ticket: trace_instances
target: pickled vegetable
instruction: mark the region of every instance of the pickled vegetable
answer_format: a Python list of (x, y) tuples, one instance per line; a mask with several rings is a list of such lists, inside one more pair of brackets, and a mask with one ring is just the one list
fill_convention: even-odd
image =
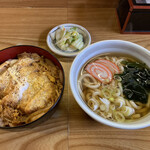
[(77, 30), (77, 28), (73, 27), (74, 28), (67, 29), (63, 27), (60, 28), (54, 32), (50, 34), (52, 35), (51, 36), (52, 40), (55, 40), (56, 42), (56, 46), (58, 46), (61, 50), (70, 51), (79, 50), (83, 49), (84, 45), (83, 37)]

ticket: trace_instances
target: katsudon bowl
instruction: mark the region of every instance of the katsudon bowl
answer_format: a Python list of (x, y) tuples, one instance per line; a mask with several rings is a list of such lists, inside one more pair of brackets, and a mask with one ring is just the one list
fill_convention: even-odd
[[(60, 100), (63, 94), (65, 81), (64, 71), (62, 66), (58, 59), (52, 55), (52, 54), (45, 50), (39, 47), (27, 45), (20, 45), (18, 46), (14, 46), (6, 48), (0, 51), (0, 64), (3, 64), (5, 62), (12, 62), (12, 60), (16, 60), (18, 56), (22, 58), (19, 59), (22, 60), (23, 64), (26, 64), (28, 60), (32, 62), (32, 60), (34, 60), (34, 55), (36, 60), (35, 61), (38, 65), (33, 64), (27, 65), (32, 67), (29, 71), (27, 67), (24, 71), (25, 76), (28, 72), (32, 72), (29, 74), (35, 74), (37, 77), (36, 73), (40, 73), (37, 79), (33, 77), (33, 79), (31, 78), (29, 83), (25, 85), (25, 83), (21, 89), (20, 87), (19, 92), (19, 98), (17, 103), (13, 107), (11, 103), (7, 98), (7, 101), (1, 102), (1, 104), (3, 108), (7, 107), (10, 108), (15, 107), (15, 109), (19, 109), (17, 113), (21, 111), (22, 119), (23, 120), (21, 123), (17, 123), (12, 125), (4, 125), (2, 118), (0, 118), (0, 127), (4, 128), (8, 128), (23, 127), (32, 123), (38, 120), (47, 114), (47, 115), (51, 112), (56, 105)], [(37, 89), (41, 88), (39, 91), (46, 87), (45, 89), (46, 90), (41, 92), (41, 95), (46, 95), (44, 98), (40, 97), (40, 99), (36, 100), (36, 97), (32, 103), (27, 103), (28, 107), (23, 109), (20, 104), (23, 97), (23, 93), (27, 92), (29, 88), (31, 89), (27, 94), (30, 96), (34, 92), (32, 91), (33, 87), (35, 86), (30, 87), (30, 83), (33, 83), (33, 81), (34, 80), (35, 80), (34, 84), (33, 85), (38, 85), (35, 89)], [(5, 64), (7, 65), (3, 65), (3, 70), (1, 70), (2, 69), (2, 65), (1, 65), (0, 71), (1, 71), (0, 75), (1, 75), (6, 72), (13, 73), (12, 68), (8, 68), (8, 71), (5, 71), (6, 68), (12, 66), (9, 64)], [(18, 72), (17, 71), (17, 75), (11, 75), (11, 80), (16, 80), (16, 76), (19, 81), (14, 84), (21, 83), (23, 77), (18, 76)], [(57, 87), (59, 87), (59, 93), (55, 93), (56, 89), (54, 89), (55, 91), (52, 90), (55, 85), (59, 84)], [(7, 117), (10, 112), (6, 108), (5, 112), (1, 112), (1, 113), (5, 113), (8, 121), (11, 118)], [(56, 70), (55, 75), (54, 77), (51, 73), (53, 68)], [(55, 99), (51, 96), (50, 91), (53, 95), (57, 95)], [(28, 121), (24, 122), (23, 118), (28, 117)], [(29, 104), (32, 104), (33, 111), (28, 109), (32, 106)], [(39, 70), (34, 68), (37, 66), (40, 66)], [(24, 57), (28, 57), (26, 56), (30, 56), (31, 58), (24, 59)], [(38, 90), (36, 91), (35, 91), (34, 95), (38, 94)], [(57, 77), (57, 71), (59, 71), (59, 75)], [(47, 67), (48, 68), (44, 68), (44, 67), (46, 63)], [(16, 89), (13, 86), (11, 90)], [(12, 96), (8, 98), (13, 100)], [(14, 119), (19, 118), (20, 113), (19, 115)], [(32, 116), (29, 119), (28, 115)], [(11, 113), (13, 114), (16, 110), (15, 110)], [(21, 94), (22, 99), (20, 97), (20, 92)], [(5, 96), (5, 97), (9, 96), (9, 92), (7, 96)], [(37, 108), (34, 108), (36, 104)], [(1, 101), (2, 99), (2, 94), (1, 96)], [(32, 68), (33, 68), (34, 71), (32, 71)], [(45, 73), (49, 73), (48, 75)], [(40, 85), (40, 83), (42, 84), (44, 85)], [(44, 99), (48, 98), (48, 100)]]
[[(109, 81), (107, 77), (107, 80), (101, 80), (100, 84), (96, 79), (100, 79), (101, 76), (106, 77), (106, 73), (102, 75), (102, 67), (106, 69), (107, 67), (107, 74), (110, 66), (102, 64), (102, 60), (104, 63), (104, 58), (108, 60), (112, 56), (118, 57), (123, 56), (128, 59), (130, 57), (141, 62), (145, 65), (145, 63), (149, 69), (150, 67), (150, 52), (142, 46), (127, 41), (117, 40), (107, 40), (105, 41), (101, 41), (93, 44), (88, 47), (81, 52), (74, 60), (71, 67), (70, 72), (70, 84), (71, 90), (76, 101), (83, 110), (91, 117), (95, 120), (106, 125), (118, 128), (125, 129), (137, 129), (146, 127), (150, 126), (150, 108), (146, 108), (147, 110), (146, 114), (140, 117), (141, 114), (135, 114), (144, 111), (143, 107), (145, 104), (139, 103), (133, 107), (136, 109), (131, 108), (135, 103), (133, 101), (127, 100), (121, 95), (123, 98), (116, 96), (120, 93), (121, 86), (116, 87), (115, 83), (117, 83), (124, 79), (118, 78), (118, 82), (114, 82), (113, 86), (109, 87), (109, 84), (113, 83)], [(94, 69), (99, 66), (101, 66), (101, 70), (96, 70), (100, 77), (96, 76), (96, 72)], [(117, 117), (118, 121), (114, 121), (114, 115), (116, 118), (116, 114), (121, 116)], [(118, 89), (114, 93), (108, 93), (115, 89)], [(128, 119), (132, 114), (134, 119)], [(128, 103), (131, 103), (132, 105), (124, 106)], [(126, 82), (131, 81), (130, 77)], [(125, 115), (128, 116), (123, 121)], [(114, 97), (109, 97), (109, 94), (110, 94)], [(149, 107), (149, 103), (146, 104), (147, 107)], [(102, 97), (103, 96), (107, 97), (107, 99)], [(116, 103), (121, 105), (116, 106)], [(122, 104), (118, 102), (121, 100)], [(116, 63), (114, 58), (114, 64)], [(127, 111), (131, 109), (133, 111)], [(128, 107), (129, 109), (124, 110)], [(105, 83), (102, 81), (107, 81)], [(108, 111), (109, 115), (107, 116)], [(124, 102), (125, 99), (125, 104)]]

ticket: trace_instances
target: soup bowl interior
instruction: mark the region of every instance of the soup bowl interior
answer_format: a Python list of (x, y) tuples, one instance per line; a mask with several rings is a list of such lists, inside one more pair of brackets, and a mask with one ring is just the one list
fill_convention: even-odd
[[(62, 66), (60, 62), (57, 59), (57, 58), (52, 55), (52, 54), (45, 50), (41, 48), (35, 46), (27, 45), (18, 45), (20, 46), (15, 46), (4, 49), (0, 51), (0, 64), (10, 59), (18, 58), (17, 57), (17, 55), (25, 52), (30, 53), (36, 53), (41, 56), (43, 56), (48, 59), (52, 61), (54, 65), (58, 66), (59, 68), (62, 72), (62, 81), (63, 87), (61, 91), (60, 95), (54, 104), (44, 115), (33, 121), (26, 124), (21, 125), (17, 126), (14, 127), (20, 127), (31, 124), (32, 123), (39, 119), (45, 115), (53, 109), (60, 100), (63, 94), (65, 81), (64, 71)], [(13, 127), (1, 127), (4, 128), (15, 128)]]
[(118, 40), (106, 40), (108, 41), (103, 41), (95, 43), (91, 45), (81, 52), (75, 59), (72, 64), (70, 72), (70, 86), (74, 97), (77, 102), (84, 111), (90, 116), (97, 121), (110, 126), (118, 128), (127, 129), (137, 129), (146, 127), (150, 126), (150, 113), (139, 119), (131, 122), (125, 122), (121, 123), (110, 121), (98, 115), (91, 110), (87, 105), (82, 98), (79, 93), (77, 84), (78, 80), (79, 73), (82, 67), (86, 62), (92, 58), (102, 54), (103, 55), (117, 53), (117, 55), (129, 55), (138, 59), (145, 63), (149, 68), (150, 66), (150, 52), (146, 49), (136, 44), (130, 42)]

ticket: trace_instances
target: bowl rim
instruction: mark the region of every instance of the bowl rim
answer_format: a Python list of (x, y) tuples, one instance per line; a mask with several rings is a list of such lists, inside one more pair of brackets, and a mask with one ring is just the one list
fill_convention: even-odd
[[(47, 112), (37, 119), (33, 121), (26, 124), (21, 125), (12, 127), (7, 127), (9, 126), (1, 127), (0, 125), (0, 128), (4, 129), (8, 129), (21, 128), (28, 126), (33, 123), (39, 120), (49, 113), (51, 110), (55, 108), (55, 107), (61, 99), (62, 98), (65, 86), (65, 75), (63, 67), (59, 60), (52, 54), (47, 50), (44, 49), (40, 47), (32, 45), (16, 45), (12, 46), (5, 48), (1, 50), (0, 49), (0, 53), (3, 51), (7, 50), (14, 47), (23, 47), (21, 46), (34, 47), (40, 49), (43, 51), (45, 51), (49, 53), (57, 62), (59, 65), (63, 75), (63, 84), (62, 82), (63, 86), (63, 87), (61, 91), (60, 95), (55, 103)], [(2, 64), (1, 62), (0, 64)]]
[[(80, 25), (71, 23), (67, 23), (65, 24), (61, 24), (56, 26), (49, 31), (47, 35), (46, 41), (48, 46), (51, 51), (61, 56), (69, 57), (73, 57), (77, 55), (87, 47), (91, 44), (91, 36), (88, 30), (84, 27)], [(50, 36), (50, 33), (55, 31), (62, 26), (71, 27), (76, 27), (80, 29), (84, 32), (86, 33), (88, 39), (88, 43), (87, 44), (83, 49), (76, 52), (76, 51), (74, 52), (70, 52), (72, 53), (62, 51), (57, 49), (57, 47), (55, 47), (55, 46), (52, 42), (52, 40)], [(50, 39), (50, 43), (49, 41)]]
[(142, 50), (144, 52), (149, 55), (150, 58), (150, 51), (149, 51), (145, 48), (139, 45), (128, 41), (120, 40), (102, 40), (104, 41), (99, 41), (90, 45), (88, 48), (83, 50), (74, 60), (71, 66), (69, 77), (70, 85), (72, 93), (76, 101), (79, 105), (90, 117), (99, 122), (112, 127), (123, 129), (137, 129), (144, 128), (150, 126), (150, 120), (143, 123), (131, 124), (133, 125), (126, 124), (122, 124), (108, 120), (98, 115), (90, 109), (81, 97), (82, 96), (80, 96), (76, 93), (75, 86), (72, 79), (74, 76), (73, 71), (77, 61), (78, 61), (87, 49), (90, 49), (95, 45), (103, 43), (114, 42), (119, 42), (124, 44), (128, 44), (129, 46), (133, 46), (138, 48)]

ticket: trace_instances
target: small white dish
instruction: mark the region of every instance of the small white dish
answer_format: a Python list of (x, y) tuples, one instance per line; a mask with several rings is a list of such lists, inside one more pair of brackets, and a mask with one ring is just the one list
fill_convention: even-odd
[[(75, 56), (88, 46), (90, 45), (91, 41), (91, 37), (89, 32), (83, 27), (79, 25), (75, 24), (62, 24), (60, 25), (59, 25), (55, 27), (48, 33), (47, 38), (47, 44), (50, 49), (51, 50), (55, 53), (59, 55), (69, 57), (73, 57)], [(84, 48), (82, 50), (68, 51), (62, 50), (56, 46), (54, 39), (53, 41), (50, 35), (62, 26), (63, 26), (67, 29), (74, 27), (76, 27), (79, 33), (82, 34), (84, 42)]]

